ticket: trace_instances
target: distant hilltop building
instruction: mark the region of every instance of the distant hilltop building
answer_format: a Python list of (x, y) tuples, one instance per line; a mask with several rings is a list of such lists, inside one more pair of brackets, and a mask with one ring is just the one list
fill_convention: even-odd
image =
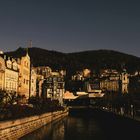
[(90, 77), (91, 76), (90, 73), (91, 75), (91, 70), (90, 70), (86, 68), (86, 69), (81, 70), (83, 71), (77, 71), (75, 75), (72, 76), (72, 80), (83, 81), (85, 79)]
[(92, 71), (88, 69), (84, 69), (83, 72), (83, 76), (86, 77), (90, 77), (91, 72)]
[(129, 81), (128, 74), (125, 70), (124, 72), (122, 72), (120, 77), (121, 85), (121, 92), (124, 93), (128, 93), (128, 89)]
[(46, 78), (50, 76), (53, 75), (65, 76), (66, 75), (66, 71), (64, 70), (56, 71), (52, 71), (52, 69), (48, 66), (37, 66), (39, 67), (34, 67), (35, 70), (37, 74), (43, 75), (45, 79)]
[[(83, 86), (81, 85), (82, 88), (84, 85), (84, 90), (89, 93), (94, 91), (101, 90), (104, 92), (115, 92), (128, 93), (129, 85), (129, 75), (124, 68), (122, 72), (119, 72), (115, 69), (106, 69), (100, 70), (100, 74), (99, 75), (95, 77), (90, 75), (90, 70), (86, 69), (84, 69), (82, 73), (82, 71), (78, 72), (74, 75), (72, 77), (72, 81), (75, 82), (77, 81), (77, 85), (80, 80), (82, 82)], [(84, 76), (87, 75), (87, 77)], [(76, 86), (76, 83), (75, 84)]]
[(118, 78), (119, 80), (119, 75), (120, 75), (118, 71), (114, 69), (102, 69), (104, 70), (100, 70), (100, 77), (107, 77)]
[(39, 67), (34, 67), (35, 70), (37, 74), (45, 76), (43, 77), (46, 78), (50, 76), (52, 72), (52, 69), (50, 67), (46, 66), (37, 66)]
[(76, 74), (72, 76), (72, 80), (77, 81), (84, 81), (84, 78), (81, 72), (77, 72)]
[(125, 71), (127, 70), (122, 70), (124, 71), (120, 73), (115, 70), (109, 70), (111, 69), (107, 70), (106, 70), (101, 73), (100, 78), (100, 88), (107, 91), (114, 92), (128, 93), (129, 80), (129, 76), (127, 72)]

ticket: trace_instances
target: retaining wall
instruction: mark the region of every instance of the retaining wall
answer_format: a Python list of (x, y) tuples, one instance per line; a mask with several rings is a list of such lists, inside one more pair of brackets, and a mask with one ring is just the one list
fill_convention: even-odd
[(64, 110), (66, 111), (60, 111), (49, 113), (47, 113), (40, 115), (33, 116), (20, 119), (7, 121), (3, 122), (0, 122), (0, 140), (15, 140), (31, 132), (32, 132), (37, 129), (55, 120), (60, 119), (68, 115), (68, 110)]

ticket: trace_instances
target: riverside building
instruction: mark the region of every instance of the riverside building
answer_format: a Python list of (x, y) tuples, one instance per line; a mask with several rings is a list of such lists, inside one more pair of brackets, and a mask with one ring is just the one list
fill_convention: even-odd
[(17, 60), (19, 71), (19, 82), (18, 89), (19, 95), (24, 95), (28, 100), (29, 96), (29, 91), (30, 87), (29, 89), (30, 83), (29, 85), (30, 79), (30, 58), (28, 54), (28, 52), (26, 52), (26, 53), (22, 55), (23, 56), (17, 58)]
[(4, 82), (5, 68), (5, 62), (3, 58), (3, 57), (0, 56), (0, 90), (4, 90)]
[(18, 66), (16, 60), (12, 58), (8, 57), (8, 60), (6, 60), (6, 64), (5, 75), (5, 80), (4, 78), (5, 84), (5, 90), (8, 92), (13, 93), (11, 92), (16, 92), (17, 94), (18, 90), (18, 73), (19, 75), (18, 70)]
[(43, 92), (43, 97), (49, 99), (54, 100), (58, 100), (61, 105), (63, 104), (63, 97), (65, 90), (64, 85), (65, 87), (64, 77), (53, 75), (49, 77), (47, 77), (44, 81), (43, 86), (43, 90), (42, 94)]

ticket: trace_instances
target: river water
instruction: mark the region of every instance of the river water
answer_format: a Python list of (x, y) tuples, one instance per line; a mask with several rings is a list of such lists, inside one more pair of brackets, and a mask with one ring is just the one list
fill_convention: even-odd
[(118, 139), (116, 140), (127, 139), (125, 138), (134, 140), (139, 139), (140, 139), (140, 123), (132, 121), (132, 120), (119, 117), (114, 116), (116, 115), (106, 113), (104, 112), (87, 110), (85, 111), (79, 111), (73, 112), (67, 117), (57, 122), (51, 123), (37, 130), (32, 133), (27, 135), (20, 139), (21, 140), (103, 140), (108, 139), (106, 140), (111, 140)]

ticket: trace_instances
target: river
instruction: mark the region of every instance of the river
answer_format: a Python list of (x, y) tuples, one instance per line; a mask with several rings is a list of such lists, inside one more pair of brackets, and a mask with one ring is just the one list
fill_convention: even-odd
[(120, 117), (118, 117), (112, 114), (100, 111), (95, 111), (83, 110), (85, 111), (80, 111), (70, 112), (69, 116), (57, 122), (54, 122), (47, 125), (37, 130), (32, 133), (27, 135), (20, 139), (21, 140), (105, 140), (105, 139), (109, 140), (118, 139), (116, 140), (127, 139), (125, 138), (134, 140), (136, 139), (140, 139), (140, 123), (132, 120)]

